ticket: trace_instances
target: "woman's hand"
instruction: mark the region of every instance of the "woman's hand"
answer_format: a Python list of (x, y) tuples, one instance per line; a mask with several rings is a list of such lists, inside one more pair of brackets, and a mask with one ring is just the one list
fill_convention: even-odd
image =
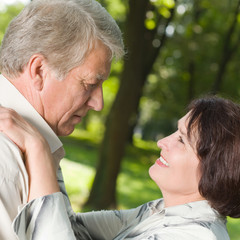
[(59, 188), (56, 177), (56, 172), (54, 166), (53, 158), (48, 144), (38, 130), (30, 124), (14, 110), (5, 108), (0, 106), (0, 131), (5, 133), (19, 148), (22, 152), (25, 159), (25, 164), (29, 177), (29, 195), (28, 199), (29, 201), (36, 198), (57, 192), (59, 191)]
[(22, 117), (17, 113), (14, 110), (6, 108), (0, 106), (0, 131), (4, 132), (15, 144), (19, 147), (23, 154), (27, 154), (25, 153), (31, 150), (32, 151), (36, 149), (31, 147), (35, 146), (34, 145), (39, 147), (48, 147), (48, 145), (46, 141), (39, 132), (38, 130), (31, 125)]

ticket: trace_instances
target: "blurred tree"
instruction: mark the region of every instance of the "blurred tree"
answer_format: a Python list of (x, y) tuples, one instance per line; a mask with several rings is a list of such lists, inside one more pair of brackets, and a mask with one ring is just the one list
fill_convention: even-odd
[(124, 148), (129, 132), (130, 121), (135, 118), (142, 93), (143, 87), (155, 61), (166, 39), (166, 29), (172, 19), (175, 5), (175, 1), (165, 0), (152, 1), (148, 0), (129, 0), (129, 8), (128, 17), (125, 24), (126, 28), (124, 33), (128, 54), (124, 61), (124, 68), (121, 76), (120, 87), (110, 112), (107, 118), (106, 125), (107, 126), (101, 146), (97, 171), (90, 194), (89, 198), (86, 205), (96, 209), (103, 209), (112, 207), (116, 207), (116, 183), (121, 164), (121, 160), (124, 153)]
[(171, 35), (161, 51), (161, 56), (157, 60), (145, 86), (143, 96), (140, 103), (140, 116), (137, 127), (140, 131), (143, 138), (152, 140), (170, 133), (176, 128), (176, 121), (184, 113), (184, 109), (191, 99), (211, 93), (217, 94), (232, 98), (238, 101), (240, 93), (239, 68), (239, 49), (238, 45), (240, 25), (239, 1), (232, 1), (226, 0), (221, 2), (214, 0), (210, 1), (202, 0), (193, 1), (183, 0), (179, 0), (176, 9), (175, 17), (171, 24), (173, 31)]
[[(232, 57), (235, 52), (237, 52), (238, 47), (240, 39), (239, 29), (237, 29), (237, 24), (239, 20), (240, 14), (239, 16), (240, 10), (240, 0), (238, 0), (236, 6), (235, 10), (232, 17), (232, 21), (223, 39), (221, 55), (219, 61), (219, 66), (214, 83), (212, 88), (212, 92), (215, 94), (219, 92), (221, 89), (221, 87), (223, 80), (224, 75), (226, 71), (227, 66), (231, 60)], [(237, 33), (237, 40), (236, 38), (234, 43), (233, 38), (236, 31)]]
[[(239, 1), (224, 0), (223, 2), (202, 0), (191, 1), (187, 0), (180, 0), (176, 3), (167, 0), (137, 1), (129, 1), (128, 10), (128, 18), (126, 19), (124, 35), (128, 53), (124, 61), (124, 68), (121, 76), (120, 87), (106, 122), (106, 130), (101, 146), (96, 176), (93, 185), (87, 204), (96, 209), (113, 207), (116, 203), (115, 189), (117, 176), (120, 170), (122, 157), (124, 153), (124, 146), (129, 135), (133, 129), (144, 139), (154, 139), (170, 133), (174, 130), (177, 120), (183, 113), (184, 108), (190, 100), (206, 93), (217, 93), (238, 98), (240, 92), (238, 79), (239, 67), (239, 61), (237, 57), (240, 24)], [(173, 20), (173, 12), (176, 8), (176, 13)], [(137, 119), (137, 127), (134, 128)]]
[[(228, 96), (238, 101), (240, 95), (239, 66), (240, 62), (239, 58), (240, 50), (238, 46), (240, 27), (240, 15), (239, 10), (240, 0), (210, 0), (180, 0), (176, 3), (172, 0), (99, 0), (115, 18), (122, 29), (128, 53), (124, 60), (124, 64), (120, 62), (113, 64), (110, 80), (104, 83), (104, 89), (105, 107), (101, 114), (91, 112), (85, 120), (82, 126), (98, 135), (102, 134), (106, 129), (100, 152), (98, 169), (88, 203), (97, 208), (104, 208), (116, 204), (115, 192), (116, 181), (121, 165), (121, 159), (124, 153), (124, 146), (128, 137), (135, 131), (140, 138), (154, 140), (173, 131), (177, 120), (183, 113), (183, 109), (191, 99), (210, 92)], [(0, 9), (0, 40), (3, 35), (9, 21), (22, 9), (23, 5), (18, 5)], [(107, 118), (105, 126), (101, 123)], [(121, 80), (117, 79), (122, 71)], [(174, 9), (176, 10), (173, 18)]]

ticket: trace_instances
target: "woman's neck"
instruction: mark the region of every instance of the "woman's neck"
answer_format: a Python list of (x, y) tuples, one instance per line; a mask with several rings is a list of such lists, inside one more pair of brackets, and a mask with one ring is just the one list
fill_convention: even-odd
[(203, 197), (197, 192), (198, 193), (185, 194), (187, 195), (181, 194), (171, 194), (161, 193), (163, 194), (164, 202), (165, 207), (169, 207), (178, 205), (187, 204), (185, 203), (200, 201), (205, 200), (207, 200)]

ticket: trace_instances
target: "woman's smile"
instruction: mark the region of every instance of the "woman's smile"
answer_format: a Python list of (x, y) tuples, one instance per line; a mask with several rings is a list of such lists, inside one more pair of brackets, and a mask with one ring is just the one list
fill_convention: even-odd
[(156, 162), (158, 165), (166, 167), (169, 167), (169, 164), (161, 155), (160, 158), (157, 159)]

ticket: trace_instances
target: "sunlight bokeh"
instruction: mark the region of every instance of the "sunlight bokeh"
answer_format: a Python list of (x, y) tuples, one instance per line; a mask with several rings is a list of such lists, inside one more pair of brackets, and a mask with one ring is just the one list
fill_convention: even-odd
[(4, 5), (10, 5), (15, 4), (19, 2), (20, 3), (26, 4), (30, 2), (30, 0), (1, 0), (1, 4)]
[(2, 12), (6, 11), (6, 7), (10, 5), (20, 4), (24, 4), (25, 5), (29, 3), (31, 1), (29, 0), (1, 0), (0, 3), (0, 12)]

